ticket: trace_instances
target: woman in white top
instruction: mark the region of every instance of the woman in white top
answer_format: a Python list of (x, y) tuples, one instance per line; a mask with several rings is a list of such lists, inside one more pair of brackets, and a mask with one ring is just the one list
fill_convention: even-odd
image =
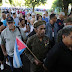
[(30, 29), (29, 25), (26, 25), (25, 23), (25, 19), (20, 18), (22, 19), (20, 19), (20, 24), (19, 25), (22, 30), (26, 33), (26, 37), (29, 33), (30, 31)]

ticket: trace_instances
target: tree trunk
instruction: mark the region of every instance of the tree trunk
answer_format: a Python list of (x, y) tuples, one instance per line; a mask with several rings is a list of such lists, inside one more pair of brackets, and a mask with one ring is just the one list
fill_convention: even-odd
[(33, 13), (34, 11), (34, 7), (36, 6), (33, 6)]
[(72, 12), (72, 3), (71, 5), (71, 14)]
[(65, 14), (67, 17), (68, 11), (68, 5), (69, 5), (68, 1), (64, 0), (63, 1), (63, 5)]
[(66, 6), (64, 6), (64, 10), (66, 17), (68, 13), (68, 5)]

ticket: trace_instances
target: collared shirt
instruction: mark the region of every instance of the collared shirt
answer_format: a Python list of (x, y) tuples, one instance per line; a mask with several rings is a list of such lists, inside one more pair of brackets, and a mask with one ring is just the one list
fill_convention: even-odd
[[(51, 37), (55, 36), (54, 37), (55, 42), (57, 38), (57, 33), (59, 29), (58, 25), (56, 24), (58, 23), (54, 23), (54, 26), (52, 30), (52, 25), (50, 23), (46, 23), (46, 37), (47, 35), (52, 42), (53, 38)], [(54, 33), (53, 34), (53, 32), (54, 32)]]
[(18, 28), (17, 29), (16, 27), (14, 32), (10, 30), (9, 29), (8, 27), (2, 31), (1, 36), (1, 44), (5, 45), (6, 47), (7, 54), (12, 57), (13, 57), (14, 52), (14, 48), (16, 37), (17, 35), (21, 40), (21, 36), (22, 34), (23, 39), (25, 40), (26, 39), (26, 35), (25, 35), (24, 31), (23, 31), (20, 29), (21, 30), (21, 35), (19, 31)]
[(48, 37), (46, 36), (45, 35), (42, 41), (40, 41), (37, 35), (36, 34), (34, 35), (29, 38), (28, 37), (27, 44), (27, 45), (30, 49), (36, 56), (37, 58), (43, 62), (43, 60), (45, 57), (50, 47), (49, 46), (50, 42)]

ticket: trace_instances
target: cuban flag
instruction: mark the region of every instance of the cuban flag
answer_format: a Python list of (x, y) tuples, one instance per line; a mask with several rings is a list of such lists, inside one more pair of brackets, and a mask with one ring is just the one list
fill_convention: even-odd
[(14, 68), (18, 68), (22, 67), (22, 62), (20, 56), (25, 49), (27, 47), (24, 43), (20, 38), (16, 37), (14, 50), (13, 62), (13, 66)]

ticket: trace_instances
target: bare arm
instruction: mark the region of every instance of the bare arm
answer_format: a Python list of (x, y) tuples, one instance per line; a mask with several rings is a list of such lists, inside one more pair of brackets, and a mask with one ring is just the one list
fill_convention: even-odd
[(7, 56), (7, 54), (6, 50), (5, 45), (0, 44), (2, 45), (1, 46), (4, 56)]
[(4, 28), (5, 30), (5, 26), (3, 25), (2, 25), (0, 27), (0, 31), (1, 33)]
[(1, 35), (1, 45), (2, 51), (4, 55), (4, 56), (8, 56), (7, 55), (5, 44), (4, 34), (2, 30)]

